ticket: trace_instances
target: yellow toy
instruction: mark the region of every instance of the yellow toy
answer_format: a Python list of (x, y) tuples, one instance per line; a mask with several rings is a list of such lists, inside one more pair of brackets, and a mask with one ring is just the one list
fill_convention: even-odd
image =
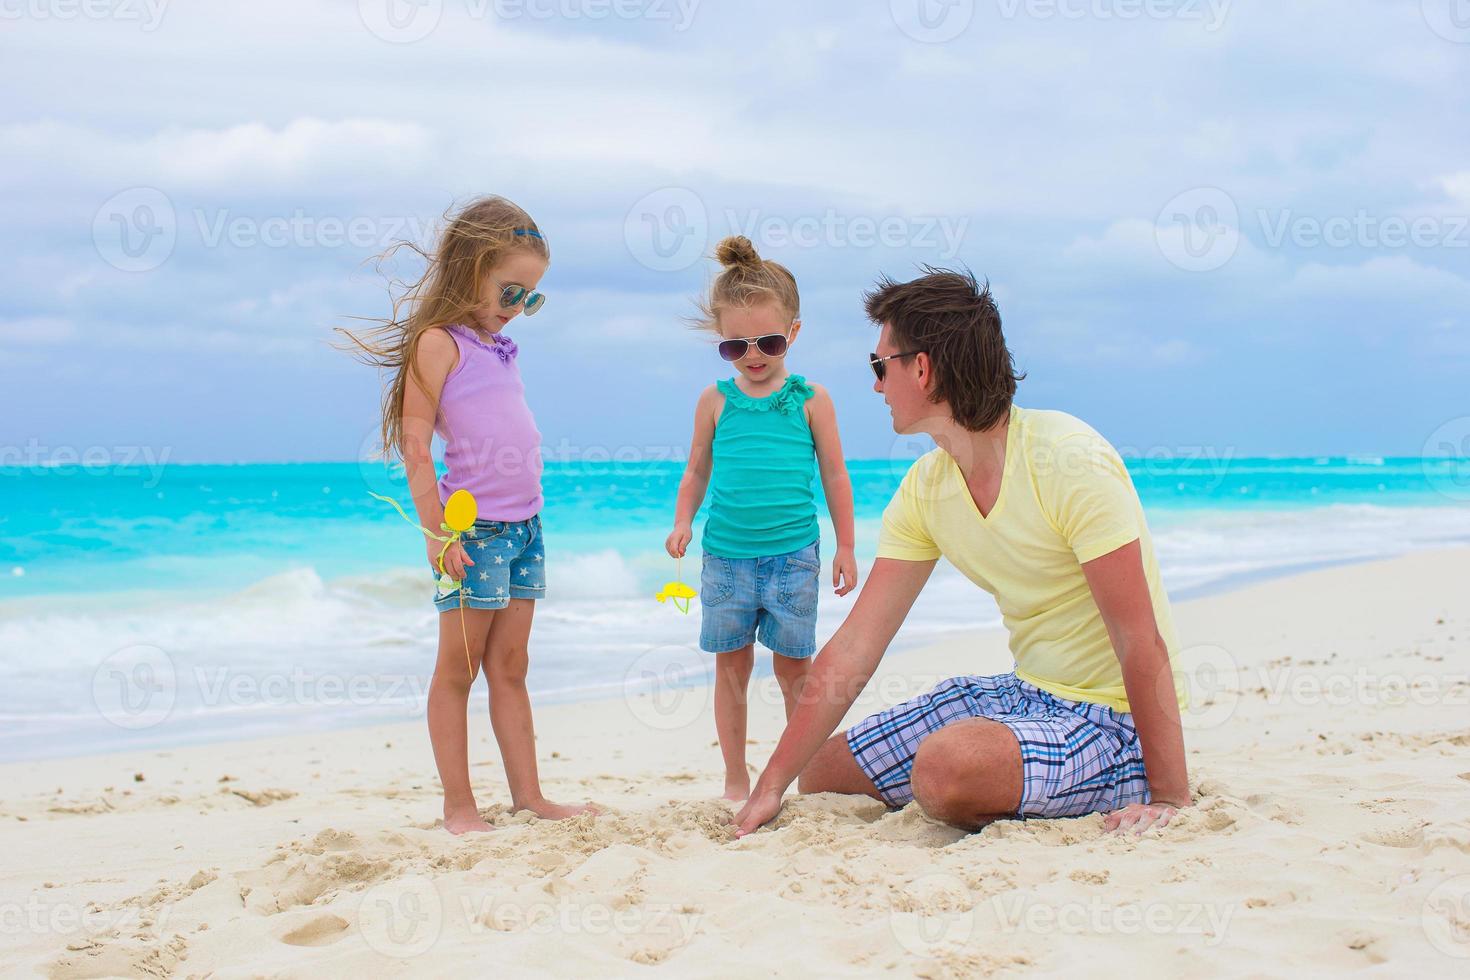
[(440, 575), (438, 583), (440, 593), (459, 591), (462, 634), (464, 638), (467, 665), (472, 680), (476, 676), (471, 658), (464, 619), (465, 593), (458, 582), (448, 575), (443, 563), (444, 556), (450, 546), (461, 539), (464, 533), (472, 528), (478, 516), (477, 500), (468, 491), (461, 489), (452, 493), (444, 507), (444, 520), (440, 527), (447, 535), (436, 534), (416, 523), (394, 499), (368, 491), (370, 495), (391, 505), (407, 521), (432, 539), (444, 542), (436, 560)]
[[(656, 600), (661, 604), (670, 599), (681, 612), (688, 615), (690, 600), (696, 597), (697, 593), (694, 589), (680, 581), (676, 580), (665, 583), (661, 591), (655, 594)], [(679, 564), (680, 571), (675, 574), (681, 575), (682, 559)]]

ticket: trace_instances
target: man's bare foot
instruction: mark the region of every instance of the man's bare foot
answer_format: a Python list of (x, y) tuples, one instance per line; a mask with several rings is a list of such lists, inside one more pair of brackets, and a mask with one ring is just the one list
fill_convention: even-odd
[(445, 830), (457, 836), (467, 833), (487, 832), (493, 829), (491, 825), (484, 820), (476, 809), (469, 809), (451, 814), (446, 812), (443, 823)]
[(561, 820), (577, 816), (587, 812), (596, 815), (602, 812), (596, 804), (568, 805), (557, 804), (542, 798), (535, 800), (512, 804), (516, 810), (528, 810), (534, 813), (540, 818), (550, 820)]
[(724, 795), (724, 799), (736, 802), (742, 802), (749, 798), (750, 791), (750, 782), (748, 776), (741, 778), (733, 778), (726, 776)]

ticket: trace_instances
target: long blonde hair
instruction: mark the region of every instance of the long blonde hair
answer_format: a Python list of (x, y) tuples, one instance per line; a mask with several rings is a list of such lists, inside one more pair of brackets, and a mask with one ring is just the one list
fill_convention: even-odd
[(401, 248), (408, 248), (428, 263), (423, 275), (412, 284), (390, 281), (390, 296), (398, 286), (402, 290), (393, 299), (391, 316), (386, 319), (363, 318), (377, 325), (357, 333), (337, 328), (348, 341), (340, 346), (368, 364), (389, 372), (392, 380), (385, 387), (382, 400), (381, 444), (384, 456), (402, 455), (402, 419), (404, 395), (409, 376), (426, 388), (416, 362), (418, 339), (429, 329), (463, 323), (473, 324), (473, 312), (485, 304), (484, 290), (488, 271), (510, 251), (525, 250), (550, 260), (549, 248), (529, 213), (501, 196), (488, 196), (472, 201), (457, 212), (444, 215), (447, 225), (431, 254), (413, 242), (399, 242), (375, 258), (379, 266)]
[(800, 317), (799, 291), (793, 275), (786, 267), (772, 260), (763, 260), (747, 236), (728, 236), (716, 246), (715, 257), (723, 268), (712, 284), (706, 298), (700, 301), (694, 326), (718, 332), (719, 313), (726, 308), (745, 308), (760, 302), (773, 301), (793, 320)]

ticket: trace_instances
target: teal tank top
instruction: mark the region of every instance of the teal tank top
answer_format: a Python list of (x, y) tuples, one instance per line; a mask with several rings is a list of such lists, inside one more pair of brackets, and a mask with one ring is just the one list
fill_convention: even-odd
[(740, 391), (732, 378), (716, 383), (725, 400), (713, 438), (709, 510), (702, 540), (703, 552), (726, 558), (756, 558), (786, 554), (809, 546), (820, 538), (814, 492), (815, 448), (803, 405), (815, 393), (802, 375), (790, 374), (780, 389), (765, 398), (753, 398)]

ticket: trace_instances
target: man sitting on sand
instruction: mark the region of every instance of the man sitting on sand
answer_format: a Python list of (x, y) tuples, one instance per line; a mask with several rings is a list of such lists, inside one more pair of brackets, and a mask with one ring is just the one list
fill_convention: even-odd
[[(885, 279), (867, 297), (867, 314), (882, 330), (872, 365), (898, 434), (928, 433), (939, 446), (915, 462), (885, 510), (876, 561), (852, 611), (816, 659), (800, 702), (737, 822), (742, 837), (776, 816), (784, 792), (799, 774), (799, 791), (865, 794), (898, 808), (916, 799), (929, 816), (968, 830), (1005, 817), (1064, 817), (1107, 811), (1107, 829), (1144, 831), (1191, 802), (1179, 716), (1183, 698), (1170, 661), (1179, 648), (1140, 501), (1117, 451), (1092, 428), (1065, 413), (1017, 408), (1012, 402), (1018, 378), (992, 296), (969, 275), (932, 270), (903, 285)], [(869, 717), (841, 735), (831, 734), (868, 681), (941, 556), (996, 599), (1008, 631), (1016, 669), (1007, 675), (954, 677), (917, 698)]]

